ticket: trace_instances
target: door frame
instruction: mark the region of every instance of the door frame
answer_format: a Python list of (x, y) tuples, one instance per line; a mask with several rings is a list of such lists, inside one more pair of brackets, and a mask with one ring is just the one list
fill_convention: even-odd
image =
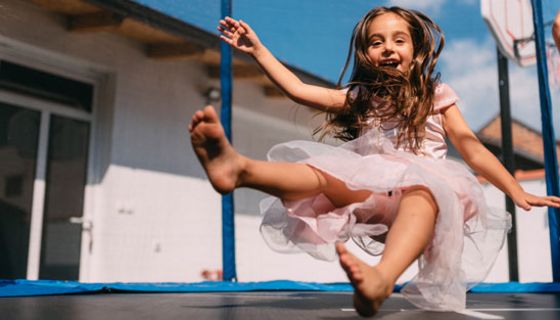
[(36, 173), (33, 188), (33, 195), (27, 269), (27, 280), (37, 280), (39, 276), (44, 209), (45, 191), (45, 182), (50, 115), (54, 114), (78, 120), (87, 121), (90, 125), (86, 179), (86, 184), (84, 190), (84, 206), (82, 212), (83, 221), (81, 237), (80, 270), (79, 281), (88, 281), (90, 276), (93, 236), (95, 192), (95, 184), (100, 180), (97, 161), (98, 157), (96, 143), (99, 110), (98, 103), (107, 99), (100, 96), (101, 91), (107, 91), (110, 75), (109, 70), (91, 63), (23, 43), (0, 35), (0, 59), (19, 64), (31, 68), (91, 84), (94, 92), (91, 112), (83, 111), (71, 108), (66, 105), (26, 95), (19, 94), (0, 89), (0, 101), (25, 108), (41, 111), (41, 120), (38, 144)]

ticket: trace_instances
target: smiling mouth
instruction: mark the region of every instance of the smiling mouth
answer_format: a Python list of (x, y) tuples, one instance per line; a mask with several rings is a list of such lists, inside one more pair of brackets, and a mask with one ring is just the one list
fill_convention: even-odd
[(387, 61), (379, 63), (379, 66), (383, 67), (396, 68), (399, 66), (399, 62), (395, 61)]

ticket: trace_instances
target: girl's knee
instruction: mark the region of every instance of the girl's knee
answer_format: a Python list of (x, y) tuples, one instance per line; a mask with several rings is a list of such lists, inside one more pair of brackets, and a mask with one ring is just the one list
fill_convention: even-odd
[(308, 164), (306, 164), (311, 170), (315, 176), (316, 176), (319, 187), (322, 191), (326, 188), (330, 181), (330, 180), (334, 179), (334, 178), (319, 169), (312, 166)]
[(343, 207), (353, 203), (365, 201), (372, 193), (370, 190), (355, 190), (351, 189), (341, 180), (319, 169), (309, 166), (316, 175), (320, 185), (320, 190), (332, 203), (337, 208)]
[(407, 202), (412, 201), (418, 204), (420, 204), (419, 202), (426, 204), (431, 210), (434, 214), (438, 215), (439, 209), (437, 203), (430, 189), (424, 186), (418, 185), (420, 186), (415, 186), (409, 187), (403, 190), (403, 194), (402, 197), (401, 202), (406, 199)]

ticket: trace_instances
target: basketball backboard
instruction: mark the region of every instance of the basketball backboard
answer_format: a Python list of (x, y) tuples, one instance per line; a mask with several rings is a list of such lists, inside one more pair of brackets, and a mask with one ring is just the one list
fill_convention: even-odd
[(487, 24), (495, 39), (501, 52), (507, 57), (523, 67), (533, 65), (536, 61), (532, 9), (530, 0), (481, 0), (481, 13), (484, 20)]

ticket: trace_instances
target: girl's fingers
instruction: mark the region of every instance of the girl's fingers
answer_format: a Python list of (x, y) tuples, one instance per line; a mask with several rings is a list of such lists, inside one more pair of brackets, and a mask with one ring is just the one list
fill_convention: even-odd
[(222, 35), (220, 35), (220, 39), (229, 44), (229, 45), (233, 45), (233, 40)]
[(247, 33), (251, 33), (252, 31), (251, 27), (248, 24), (241, 20), (239, 20), (239, 23), (242, 28), (246, 30)]
[(555, 207), (560, 207), (560, 203), (558, 198), (556, 197), (537, 197), (528, 201), (527, 202), (531, 205), (540, 206), (540, 207), (544, 206)]
[(557, 199), (547, 199), (546, 202), (547, 200), (547, 205), (549, 206), (556, 207), (560, 207), (560, 204)]
[(220, 26), (224, 28), (225, 29), (231, 29), (231, 24), (224, 20), (220, 20), (219, 22)]
[(218, 29), (223, 35), (229, 38), (233, 38), (235, 35), (235, 34), (227, 30), (223, 29)]
[(227, 29), (231, 31), (231, 32), (235, 32), (237, 28), (236, 24), (230, 20), (225, 20), (223, 19), (219, 21), (219, 24), (225, 29)]
[(231, 24), (235, 24), (239, 22), (235, 19), (231, 17), (227, 16), (223, 19), (227, 22)]
[(230, 17), (225, 17), (224, 19), (220, 20), (220, 24), (226, 29), (229, 29), (232, 33), (238, 32), (241, 34), (245, 34), (253, 32), (252, 31), (252, 30), (248, 24), (241, 20), (236, 20)]
[(521, 208), (527, 211), (529, 211), (531, 208), (531, 204), (529, 199), (523, 199), (519, 202), (516, 202), (516, 205)]
[(237, 21), (234, 19), (230, 17), (226, 17), (225, 20), (226, 23), (231, 27), (238, 27), (239, 25), (238, 21)]
[(550, 197), (545, 197), (544, 200), (545, 201), (547, 206), (558, 207), (560, 207), (560, 202), (558, 198), (553, 196), (548, 196)]

